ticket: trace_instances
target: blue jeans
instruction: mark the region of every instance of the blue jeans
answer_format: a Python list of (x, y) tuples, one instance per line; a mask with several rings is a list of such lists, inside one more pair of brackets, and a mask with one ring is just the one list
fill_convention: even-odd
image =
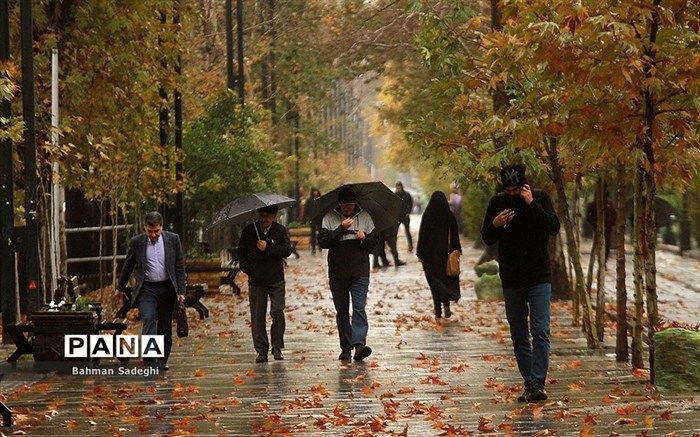
[[(509, 324), (513, 347), (519, 370), (526, 383), (544, 387), (549, 364), (550, 350), (550, 309), (551, 283), (540, 283), (530, 287), (520, 288), (503, 288), (506, 307), (506, 313)], [(530, 332), (532, 336), (532, 345), (530, 341)], [(530, 318), (528, 330), (528, 313)]]
[[(369, 277), (353, 278), (331, 279), (330, 284), (331, 291), (336, 312), (336, 321), (338, 330), (341, 349), (347, 351), (358, 345), (365, 345), (368, 328), (368, 322), (365, 310), (366, 301), (369, 283)], [(352, 319), (349, 312), (350, 301), (352, 301)]]

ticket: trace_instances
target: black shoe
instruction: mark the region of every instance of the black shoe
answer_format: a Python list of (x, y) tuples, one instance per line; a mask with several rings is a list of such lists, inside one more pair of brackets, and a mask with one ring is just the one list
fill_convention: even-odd
[(521, 403), (527, 402), (531, 393), (531, 388), (530, 384), (526, 381), (524, 383), (524, 390), (522, 394), (517, 397), (517, 401)]
[(445, 304), (444, 307), (444, 312), (445, 318), (450, 318), (452, 314), (451, 311), (449, 304)]
[(527, 398), (527, 401), (537, 402), (538, 401), (544, 401), (548, 399), (547, 393), (543, 387), (536, 387), (531, 390)]
[(280, 348), (273, 348), (272, 350), (272, 354), (274, 359), (279, 361), (284, 359)]
[(364, 345), (360, 345), (356, 346), (355, 351), (354, 360), (360, 361), (365, 359), (366, 358), (371, 355), (372, 351), (373, 350), (369, 347)]
[(268, 358), (266, 354), (264, 355), (259, 353), (255, 360), (256, 363), (264, 363), (268, 362)]
[(169, 366), (167, 364), (163, 363), (160, 363), (158, 367), (160, 371), (167, 371), (169, 370)]
[(343, 350), (339, 356), (338, 359), (342, 361), (350, 361), (351, 359), (351, 351), (349, 350)]
[(406, 265), (406, 262), (401, 260), (400, 260), (396, 262), (396, 266), (394, 267), (398, 268), (398, 267)]

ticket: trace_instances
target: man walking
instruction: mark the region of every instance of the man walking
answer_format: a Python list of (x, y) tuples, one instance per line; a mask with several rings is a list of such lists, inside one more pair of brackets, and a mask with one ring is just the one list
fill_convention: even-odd
[[(400, 222), (401, 225), (403, 223), (406, 236), (408, 243), (408, 248), (409, 252), (413, 252), (413, 242), (411, 233), (410, 228), (410, 215), (413, 209), (413, 199), (410, 193), (404, 190), (402, 182), (398, 181), (396, 184), (396, 188), (395, 192), (401, 199), (404, 205), (404, 214)], [(396, 228), (396, 234), (397, 236), (400, 227), (400, 225)]]
[(238, 248), (241, 270), (248, 275), (250, 313), (251, 311), (251, 328), (254, 347), (257, 353), (255, 363), (264, 363), (268, 361), (269, 342), (266, 327), (267, 305), (269, 296), (272, 321), (270, 332), (272, 347), (272, 354), (275, 360), (283, 360), (285, 321), (284, 313), (285, 303), (285, 283), (283, 259), (293, 253), (287, 230), (284, 226), (276, 222), (278, 207), (274, 205), (258, 210), (260, 221), (246, 226), (242, 232)]
[[(500, 175), (504, 191), (494, 196), (489, 203), (481, 232), (484, 242), (488, 245), (498, 243), (500, 272), (512, 342), (519, 370), (524, 380), (525, 392), (517, 398), (519, 402), (546, 400), (545, 382), (548, 370), (550, 350), (550, 307), (551, 287), (548, 248), (549, 237), (559, 234), (560, 224), (549, 197), (543, 190), (532, 190), (526, 182), (524, 165), (511, 165), (503, 168)], [(530, 344), (530, 333), (533, 339)], [(528, 313), (530, 318), (528, 327)]]
[[(164, 335), (164, 359), (154, 362), (162, 370), (168, 370), (167, 362), (172, 348), (172, 318), (175, 302), (184, 303), (186, 284), (184, 257), (179, 236), (173, 232), (163, 231), (163, 218), (159, 212), (149, 212), (145, 218), (145, 233), (136, 236), (131, 239), (117, 288), (118, 292), (123, 293), (132, 272), (136, 272), (136, 284), (130, 297), (132, 306), (138, 306), (143, 323), (142, 335)], [(150, 363), (151, 359), (144, 359), (145, 363)]]
[[(345, 361), (350, 360), (353, 347), (355, 360), (362, 360), (368, 357), (373, 350), (365, 344), (368, 330), (368, 322), (365, 308), (369, 282), (369, 255), (373, 250), (378, 238), (372, 233), (375, 224), (369, 214), (358, 206), (356, 195), (352, 187), (344, 186), (338, 191), (338, 206), (323, 217), (319, 239), (320, 247), (328, 249), (328, 267), (330, 286), (336, 312), (336, 318), (341, 350), (339, 359)], [(350, 318), (349, 309), (352, 300), (352, 319)]]

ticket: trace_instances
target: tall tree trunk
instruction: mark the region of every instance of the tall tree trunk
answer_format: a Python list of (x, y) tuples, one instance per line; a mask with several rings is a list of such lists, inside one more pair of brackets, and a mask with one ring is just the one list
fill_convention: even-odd
[(617, 278), (616, 283), (616, 323), (617, 327), (616, 334), (616, 360), (620, 362), (628, 362), (629, 358), (627, 314), (626, 266), (625, 232), (626, 228), (626, 201), (625, 190), (626, 174), (624, 162), (619, 160), (617, 166), (617, 197), (616, 220), (616, 234), (617, 238), (616, 251), (616, 274)]
[(590, 294), (592, 292), (593, 276), (595, 264), (597, 257), (598, 252), (599, 240), (597, 233), (594, 232), (593, 239), (591, 247), (587, 273), (586, 280), (586, 292)]
[(655, 379), (654, 364), (654, 330), (659, 321), (657, 300), (655, 255), (656, 245), (656, 229), (655, 210), (656, 182), (655, 178), (656, 166), (654, 147), (654, 125), (658, 107), (653, 90), (649, 84), (656, 74), (656, 48), (657, 36), (660, 24), (659, 6), (662, 0), (654, 0), (650, 15), (648, 44), (645, 44), (645, 63), (643, 69), (646, 80), (643, 91), (645, 120), (646, 127), (643, 137), (643, 149), (647, 163), (642, 170), (642, 174), (647, 202), (646, 219), (646, 241), (647, 247), (645, 261), (645, 285), (647, 304), (649, 347), (650, 377), (652, 385)]
[(104, 230), (103, 232), (104, 224), (104, 199), (100, 197), (99, 204), (99, 238), (98, 253), (99, 275), (100, 299), (98, 301), (103, 302), (103, 295), (104, 283), (103, 279), (104, 271), (103, 261), (101, 258), (103, 254), (103, 250)]
[(597, 214), (596, 227), (596, 231), (598, 238), (597, 258), (598, 262), (597, 286), (596, 303), (596, 324), (598, 341), (604, 341), (605, 317), (605, 283), (606, 267), (605, 248), (606, 244), (605, 223), (605, 212), (606, 186), (604, 176), (600, 175), (597, 182), (597, 193), (596, 210)]
[[(570, 300), (572, 296), (570, 279), (567, 272), (568, 263), (563, 251), (563, 242), (560, 234), (555, 237), (549, 239), (548, 248), (550, 266), (552, 291), (552, 299), (561, 300)], [(558, 205), (559, 199), (555, 192), (551, 197), (555, 206), (555, 210), (559, 209)]]
[(117, 282), (117, 266), (118, 234), (117, 230), (118, 218), (118, 208), (116, 200), (111, 199), (111, 205), (110, 212), (112, 228), (112, 265), (111, 276), (112, 280), (111, 283), (113, 291), (116, 290)]
[(633, 322), (632, 349), (632, 364), (635, 369), (639, 368), (643, 368), (643, 346), (642, 342), (643, 316), (643, 301), (644, 279), (642, 272), (642, 266), (644, 262), (642, 247), (642, 225), (645, 220), (645, 203), (642, 194), (642, 176), (640, 170), (636, 170), (634, 185), (634, 201), (633, 238), (634, 256), (633, 260), (634, 270), (634, 289), (635, 310)]
[(564, 183), (562, 169), (558, 159), (557, 144), (556, 138), (547, 138), (548, 157), (550, 162), (552, 177), (557, 190), (559, 202), (558, 216), (563, 219), (567, 240), (567, 251), (573, 262), (575, 273), (575, 292), (579, 294), (583, 309), (583, 324), (587, 339), (587, 343), (590, 348), (597, 348), (598, 345), (594, 330), (594, 321), (591, 306), (590, 295), (584, 291), (584, 277), (581, 262), (579, 248), (575, 238), (572, 222), (568, 213), (568, 205)]
[[(580, 239), (580, 225), (581, 221), (580, 196), (582, 189), (582, 173), (578, 172), (576, 175), (572, 201), (573, 205), (572, 216), (572, 223), (574, 227), (574, 234), (578, 247), (581, 248)], [(573, 326), (581, 326), (581, 318), (580, 309), (581, 305), (580, 300), (580, 296), (574, 291), (572, 304), (573, 306)], [(573, 262), (570, 256), (569, 258), (569, 279), (570, 283), (574, 282)]]

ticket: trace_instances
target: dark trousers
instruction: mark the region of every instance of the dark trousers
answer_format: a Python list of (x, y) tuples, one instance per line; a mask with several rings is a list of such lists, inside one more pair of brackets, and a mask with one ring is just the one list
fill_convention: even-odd
[[(410, 216), (406, 215), (402, 221), (399, 223), (404, 225), (404, 228), (406, 236), (408, 243), (408, 247), (409, 251), (413, 251), (413, 242), (411, 233), (410, 228)], [(397, 234), (400, 227), (400, 225), (397, 229)]]
[(176, 293), (170, 280), (160, 282), (145, 282), (139, 292), (137, 299), (137, 303), (141, 317), (143, 322), (142, 335), (164, 335), (164, 361), (167, 362), (172, 348), (172, 319), (176, 297)]
[(320, 230), (320, 225), (312, 224), (310, 226), (310, 244), (312, 252), (315, 253), (318, 248), (320, 251), (320, 247), (318, 241), (318, 233)]
[[(330, 279), (330, 286), (334, 304), (336, 311), (336, 320), (338, 331), (341, 350), (346, 351), (351, 350), (353, 346), (365, 345), (368, 328), (368, 321), (365, 309), (367, 295), (369, 283), (369, 277)], [(352, 319), (350, 316), (350, 303), (352, 300)]]
[[(507, 314), (514, 351), (519, 370), (523, 378), (527, 383), (544, 387), (548, 370), (550, 351), (550, 313), (551, 283), (540, 283), (531, 287), (519, 288), (503, 288)], [(530, 333), (532, 337), (532, 345), (530, 341)], [(528, 313), (530, 318), (528, 328)]]
[(376, 246), (373, 253), (373, 266), (377, 267), (380, 258), (383, 266), (388, 266), (389, 262), (386, 255), (385, 246), (388, 245), (391, 253), (394, 260), (394, 264), (398, 266), (399, 258), (397, 247), (396, 237), (393, 235), (388, 235), (386, 239), (382, 238)]
[(269, 346), (266, 324), (268, 296), (270, 301), (270, 314), (272, 318), (272, 324), (270, 330), (271, 343), (273, 349), (284, 349), (284, 333), (286, 324), (284, 315), (285, 301), (285, 281), (280, 282), (272, 285), (249, 285), (249, 298), (251, 317), (251, 329), (254, 347), (258, 354), (264, 355), (268, 354)]

